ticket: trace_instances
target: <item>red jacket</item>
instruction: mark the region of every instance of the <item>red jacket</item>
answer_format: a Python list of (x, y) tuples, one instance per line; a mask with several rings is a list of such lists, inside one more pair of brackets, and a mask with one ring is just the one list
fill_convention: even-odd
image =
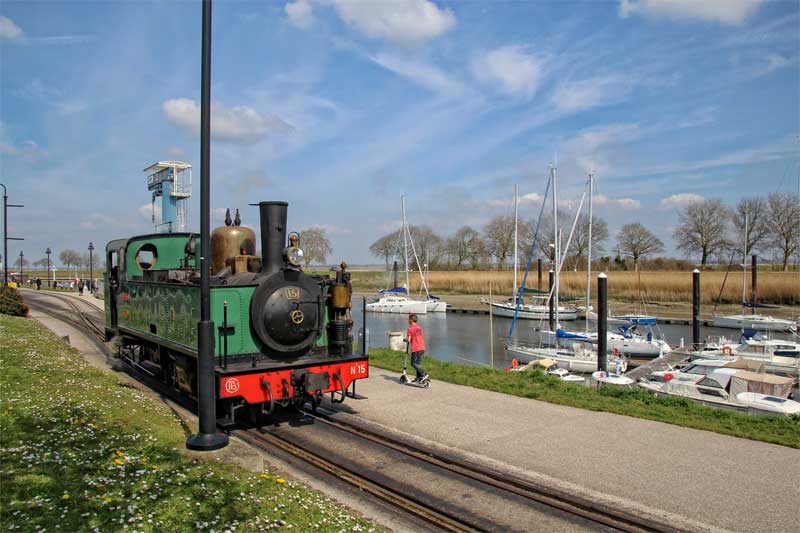
[(411, 352), (417, 352), (425, 350), (425, 346), (422, 328), (416, 323), (414, 323), (408, 328), (406, 338), (410, 344), (411, 348)]

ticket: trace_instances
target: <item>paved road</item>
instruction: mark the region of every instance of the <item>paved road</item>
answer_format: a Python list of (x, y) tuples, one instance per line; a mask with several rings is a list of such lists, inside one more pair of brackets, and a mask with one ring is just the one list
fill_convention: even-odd
[(480, 457), (490, 462), (497, 461), (535, 477), (550, 476), (552, 482), (581, 492), (588, 491), (623, 506), (664, 511), (724, 529), (753, 532), (800, 532), (800, 450), (613, 414), (588, 411), (437, 382), (428, 390), (397, 384), (397, 374), (373, 368), (369, 379), (360, 381), (357, 390), (369, 399), (345, 403), (351, 415)]

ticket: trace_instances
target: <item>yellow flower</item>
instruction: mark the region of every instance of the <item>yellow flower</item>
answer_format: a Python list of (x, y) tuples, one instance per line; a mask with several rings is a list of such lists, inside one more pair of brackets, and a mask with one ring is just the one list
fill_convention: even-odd
[(276, 481), (279, 484), (285, 484), (286, 482), (287, 481), (282, 478), (277, 478)]
[(118, 458), (114, 460), (114, 463), (118, 465), (120, 465), (124, 462)]
[(121, 451), (116, 451), (116, 455), (119, 457), (123, 457), (124, 455), (125, 454)]
[(264, 473), (263, 472), (260, 476), (260, 478), (265, 479), (269, 479), (269, 475)]
[(69, 494), (65, 494), (62, 496), (62, 500), (68, 500), (70, 499), (70, 495)]

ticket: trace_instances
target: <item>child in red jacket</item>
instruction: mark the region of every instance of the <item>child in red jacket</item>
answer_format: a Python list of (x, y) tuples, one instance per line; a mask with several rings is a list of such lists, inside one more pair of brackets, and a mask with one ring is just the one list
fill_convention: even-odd
[(411, 365), (416, 370), (416, 377), (413, 382), (420, 382), (430, 378), (421, 366), (422, 357), (424, 353), (425, 347), (423, 332), (422, 328), (417, 324), (418, 318), (416, 314), (410, 314), (408, 318), (409, 322), (409, 327), (406, 336), (406, 342), (410, 344), (411, 354)]

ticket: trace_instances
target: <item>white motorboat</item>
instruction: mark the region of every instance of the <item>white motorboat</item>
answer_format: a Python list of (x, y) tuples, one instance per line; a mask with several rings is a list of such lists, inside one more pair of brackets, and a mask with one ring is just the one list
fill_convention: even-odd
[(604, 372), (605, 371), (597, 371), (592, 373), (592, 378), (599, 383), (600, 383), (618, 386), (625, 386), (629, 387), (635, 383), (634, 380), (629, 377), (617, 374)]
[(427, 312), (432, 313), (440, 312), (444, 313), (447, 309), (447, 303), (439, 298), (430, 295), (425, 302)]
[(676, 396), (689, 398), (709, 406), (727, 408), (754, 414), (789, 414), (800, 413), (800, 403), (787, 399), (795, 382), (792, 378), (764, 373), (764, 367), (756, 362), (738, 359), (730, 361), (712, 360), (695, 360), (680, 371), (668, 370), (654, 372), (640, 379), (639, 386), (657, 395)]
[[(508, 355), (521, 361), (528, 362), (543, 359), (551, 359), (556, 362), (558, 366), (571, 372), (586, 373), (591, 373), (598, 370), (597, 352), (590, 347), (581, 343), (574, 343), (571, 349), (565, 348), (550, 348), (527, 346), (517, 343), (506, 347)], [(606, 371), (621, 374), (627, 370), (627, 360), (619, 356), (610, 356), (607, 360)]]
[(406, 291), (402, 288), (398, 288), (381, 291), (381, 296), (377, 301), (366, 304), (366, 310), (370, 312), (385, 313), (408, 314), (412, 313), (417, 314), (427, 314), (427, 303), (423, 301), (418, 301), (410, 299), (405, 295)]
[(715, 327), (737, 329), (753, 329), (763, 331), (797, 331), (797, 322), (791, 320), (753, 314), (722, 315), (713, 315), (713, 322)]
[(710, 359), (725, 359), (734, 356), (738, 356), (763, 363), (768, 371), (795, 374), (800, 374), (800, 343), (786, 340), (763, 338), (759, 332), (754, 330), (745, 330), (739, 342), (736, 343), (723, 338), (704, 347), (698, 351), (698, 357)]

